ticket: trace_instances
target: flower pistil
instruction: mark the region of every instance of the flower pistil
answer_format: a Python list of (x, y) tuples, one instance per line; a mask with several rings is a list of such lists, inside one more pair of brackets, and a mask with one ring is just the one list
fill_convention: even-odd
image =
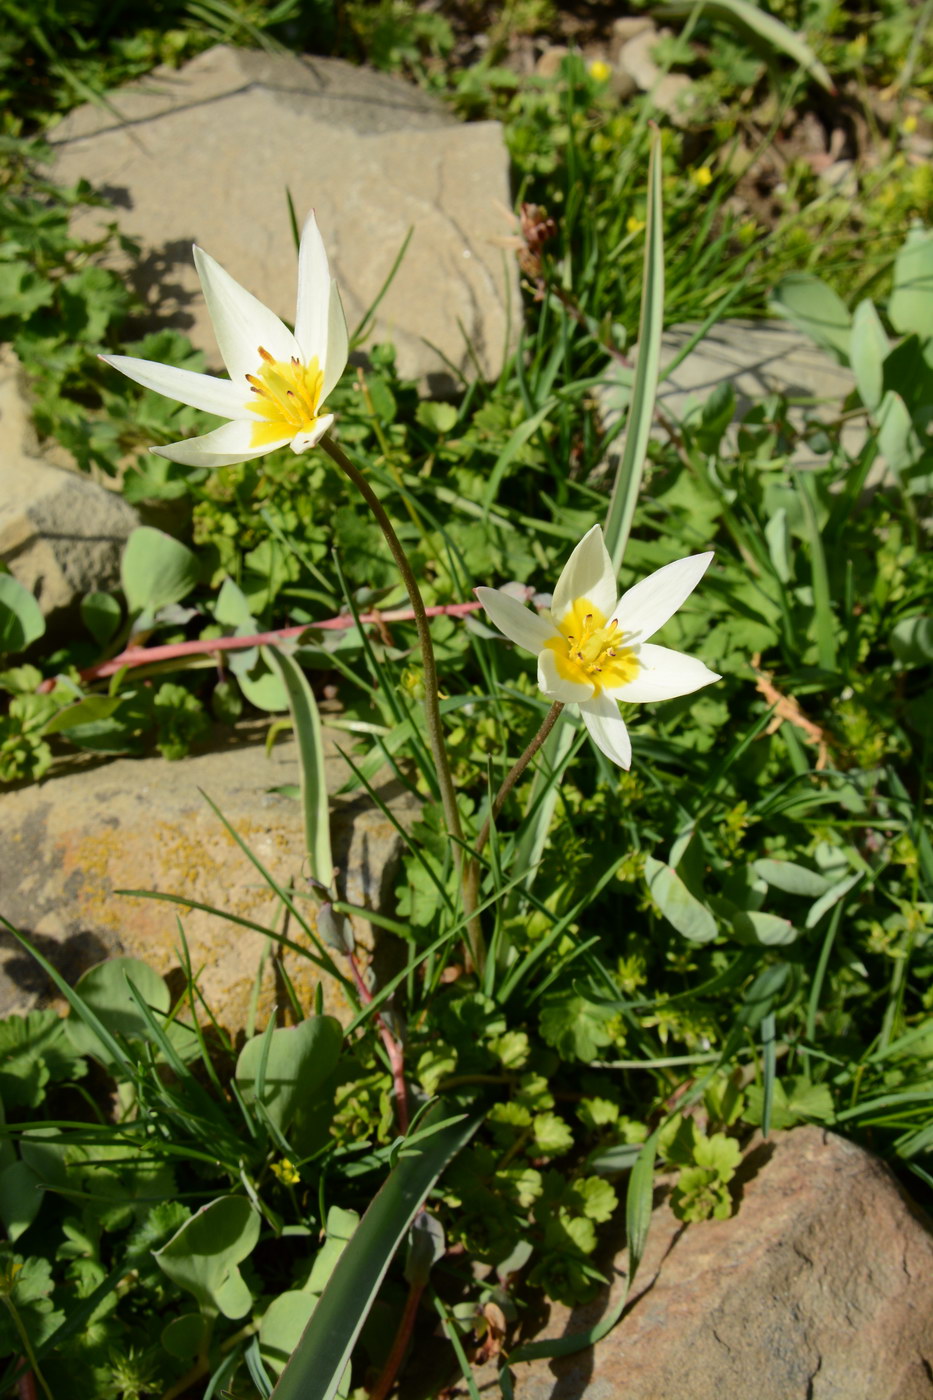
[(640, 668), (636, 653), (624, 645), (624, 637), (614, 617), (607, 622), (605, 616), (587, 597), (577, 598), (558, 624), (559, 634), (545, 644), (554, 654), (559, 674), (566, 680), (592, 686), (594, 695), (605, 689), (626, 685), (636, 678)]
[(245, 377), (255, 398), (248, 400), (244, 406), (264, 420), (253, 425), (250, 447), (260, 447), (286, 436), (292, 437), (313, 431), (319, 419), (318, 409), (322, 396), (324, 375), (316, 355), (305, 365), (294, 355), (290, 361), (278, 361), (261, 345), (257, 350), (262, 363), (256, 374), (247, 373)]

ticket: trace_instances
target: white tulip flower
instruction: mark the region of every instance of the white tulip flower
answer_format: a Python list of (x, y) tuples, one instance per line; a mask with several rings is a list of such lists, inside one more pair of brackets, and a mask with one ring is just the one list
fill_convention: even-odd
[(539, 689), (551, 700), (577, 704), (593, 742), (612, 761), (627, 770), (631, 764), (631, 743), (618, 703), (662, 701), (688, 694), (721, 678), (698, 660), (647, 641), (680, 607), (699, 582), (714, 555), (710, 551), (667, 564), (620, 596), (600, 527), (594, 526), (572, 552), (555, 589), (549, 615), (534, 613), (504, 590), (480, 587), (475, 592), (494, 625), (520, 648), (537, 656)]
[(230, 380), (128, 356), (106, 355), (102, 359), (138, 383), (168, 397), (231, 420), (202, 436), (150, 449), (157, 454), (185, 465), (212, 468), (246, 461), (288, 444), (296, 454), (313, 448), (333, 423), (333, 414), (323, 414), (320, 409), (347, 365), (348, 330), (337, 286), (331, 278), (323, 244), (313, 213), (305, 223), (299, 246), (297, 307), (294, 335), (279, 317), (239, 284), (209, 255), (195, 245), (194, 258), (219, 348)]

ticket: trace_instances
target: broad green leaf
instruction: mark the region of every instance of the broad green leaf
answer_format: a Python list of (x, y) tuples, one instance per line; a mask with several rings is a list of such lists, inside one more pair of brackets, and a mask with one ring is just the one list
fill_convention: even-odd
[(910, 468), (923, 455), (924, 445), (916, 430), (909, 410), (900, 394), (889, 389), (884, 395), (876, 416), (879, 448), (893, 472), (898, 474)]
[(282, 1133), (286, 1133), (304, 1101), (312, 1100), (336, 1067), (343, 1039), (342, 1026), (333, 1016), (313, 1016), (293, 1027), (276, 1029), (247, 1041), (238, 1057), (235, 1076), (237, 1083), (247, 1102), (261, 1101), (269, 1118)]
[(852, 323), (848, 358), (856, 379), (856, 383), (863, 402), (869, 411), (875, 412), (880, 405), (884, 390), (884, 361), (890, 351), (890, 345), (879, 316), (872, 302), (865, 298), (856, 308)]
[(835, 92), (831, 75), (802, 36), (796, 33), (780, 20), (750, 0), (692, 0), (692, 3), (674, 3), (655, 8), (654, 13), (658, 18), (687, 16), (700, 9), (707, 14), (726, 20), (778, 52), (783, 52), (829, 93)]
[(539, 1027), (543, 1040), (557, 1050), (563, 1060), (570, 1061), (576, 1059), (588, 1064), (597, 1058), (600, 1050), (612, 1042), (612, 1035), (607, 1026), (616, 1014), (612, 1008), (591, 1001), (579, 994), (571, 991), (553, 994), (544, 999), (539, 1019)]
[(638, 355), (624, 446), (616, 470), (604, 528), (605, 543), (616, 574), (621, 567), (638, 499), (654, 415), (664, 320), (664, 267), (661, 140), (659, 131), (653, 130), (649, 163), (643, 283), (639, 327)]
[(925, 614), (902, 619), (892, 630), (890, 638), (891, 649), (898, 660), (908, 667), (923, 666), (933, 661), (933, 617)]
[(767, 858), (762, 858), (753, 862), (752, 869), (770, 886), (788, 893), (802, 895), (813, 898), (819, 897), (830, 888), (830, 882), (824, 876), (791, 861)]
[(262, 1359), (273, 1375), (279, 1376), (296, 1347), (318, 1301), (318, 1295), (304, 1290), (290, 1290), (281, 1294), (272, 1301), (263, 1317), (259, 1331), (259, 1337)]
[(0, 653), (13, 654), (24, 650), (45, 632), (45, 620), (37, 601), (27, 589), (9, 574), (0, 573)]
[(143, 611), (154, 613), (159, 609), (180, 601), (192, 590), (199, 578), (198, 559), (188, 548), (164, 532), (149, 526), (141, 526), (131, 532), (127, 541), (121, 563), (121, 580), (130, 611), (135, 614)]
[(67, 731), (72, 728), (107, 720), (114, 714), (121, 705), (125, 697), (119, 694), (111, 696), (92, 694), (58, 711), (43, 728), (43, 733), (47, 735)]
[(808, 912), (805, 922), (806, 928), (813, 928), (827, 912), (855, 886), (862, 880), (863, 876), (861, 872), (856, 871), (834, 885), (815, 901)]
[[(129, 988), (128, 981), (132, 982), (152, 1010), (165, 1015), (170, 1008), (170, 995), (163, 978), (141, 960), (126, 957), (109, 959), (85, 972), (75, 986), (76, 995), (111, 1035), (135, 1040), (150, 1039), (149, 1028)], [(102, 1040), (93, 1025), (87, 1023), (72, 1006), (66, 1022), (69, 1039), (80, 1053), (90, 1055), (110, 1066), (112, 1059), (109, 1045)]]
[(224, 1196), (208, 1204), (191, 1217), (161, 1249), (153, 1252), (153, 1257), (163, 1271), (177, 1286), (194, 1295), (206, 1315), (220, 1313), (231, 1319), (242, 1318), (252, 1306), (252, 1296), (237, 1266), (252, 1253), (260, 1234), (260, 1216), (249, 1200), (241, 1196)]
[(783, 946), (795, 942), (800, 933), (788, 919), (762, 911), (736, 911), (732, 920), (735, 933), (742, 940), (750, 943), (754, 942), (764, 946)]
[(848, 310), (836, 292), (819, 278), (809, 273), (790, 273), (779, 282), (772, 293), (772, 301), (775, 309), (789, 319), (819, 345), (831, 352), (843, 363), (847, 363), (851, 336), (851, 318)]
[(209, 1324), (207, 1319), (199, 1313), (185, 1313), (171, 1320), (163, 1330), (160, 1338), (161, 1344), (170, 1355), (182, 1361), (191, 1360), (198, 1354), (207, 1339), (206, 1335)]
[(119, 601), (110, 594), (102, 592), (92, 592), (82, 599), (80, 607), (82, 620), (98, 645), (105, 646), (111, 641), (118, 629), (123, 614)]
[(16, 1160), (0, 1172), (0, 1218), (10, 1240), (15, 1242), (33, 1222), (41, 1206), (44, 1192), (40, 1178), (25, 1161)]
[(899, 334), (915, 333), (922, 338), (929, 338), (933, 333), (933, 232), (917, 224), (910, 231), (895, 260), (894, 271), (894, 284), (887, 308), (892, 325)]
[(304, 1332), (273, 1393), (274, 1400), (334, 1400), (356, 1340), (391, 1261), (424, 1199), (452, 1157), (462, 1149), (482, 1120), (462, 1115), (452, 1120), (445, 1117), (446, 1107), (438, 1104), (427, 1114), (419, 1141), (403, 1147), (398, 1162), (365, 1213), (359, 1227), (345, 1249)]
[(334, 874), (330, 834), (330, 812), (321, 721), (313, 692), (302, 669), (284, 652), (270, 646), (263, 649), (263, 656), (278, 675), (285, 689), (299, 752), (299, 769), (306, 849), (311, 877), (329, 891), (332, 885)]
[(717, 924), (713, 915), (687, 888), (675, 871), (652, 856), (647, 856), (645, 862), (645, 876), (653, 901), (664, 917), (689, 941), (704, 944), (717, 936)]

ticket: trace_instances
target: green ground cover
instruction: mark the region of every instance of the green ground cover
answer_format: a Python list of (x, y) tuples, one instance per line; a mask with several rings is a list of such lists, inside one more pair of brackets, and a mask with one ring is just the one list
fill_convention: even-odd
[[(336, 686), (363, 786), (387, 760), (423, 802), (384, 922), (403, 950), (403, 973), (374, 999), (353, 982), (354, 954), (332, 891), (326, 819), (305, 788), (309, 858), (322, 886), (318, 909), (283, 890), (303, 950), (358, 998), (350, 1029), (296, 1001), (283, 1024), (233, 1045), (190, 984), (179, 1004), (144, 963), (110, 962), (63, 991), (71, 1009), (0, 1022), (0, 1211), (9, 1241), (0, 1252), (0, 1394), (13, 1393), (25, 1369), (47, 1396), (176, 1397), (388, 1393), (400, 1365), (405, 1392), (425, 1393), (476, 1354), (518, 1353), (530, 1300), (584, 1301), (600, 1285), (600, 1232), (626, 1201), (630, 1261), (636, 1265), (655, 1165), (678, 1172), (673, 1205), (687, 1222), (731, 1213), (730, 1181), (749, 1133), (818, 1121), (883, 1153), (922, 1200), (933, 1185), (930, 1097), (933, 853), (927, 833), (933, 566), (926, 545), (933, 457), (933, 186), (903, 147), (931, 73), (930, 6), (775, 6), (774, 15), (808, 34), (809, 77), (780, 44), (735, 25), (733, 9), (692, 16), (663, 58), (696, 78), (696, 119), (682, 131), (640, 97), (619, 104), (607, 75), (572, 53), (552, 79), (522, 78), (508, 65), (515, 38), (560, 19), (546, 3), (505, 5), (482, 60), (463, 60), (480, 6), (425, 14), (410, 5), (221, 5), (17, 8), (3, 0), (0, 329), (31, 376), (38, 429), (70, 449), (80, 467), (120, 478), (127, 498), (175, 510), (179, 539), (141, 529), (127, 546), (122, 593), (85, 599), (84, 632), (43, 650), (41, 614), (8, 575), (0, 575), (1, 780), (38, 780), (67, 747), (178, 758), (245, 713), (290, 714), (314, 777), (317, 681)], [(306, 633), (290, 659), (232, 653), (222, 679), (208, 656), (96, 678), (88, 671), (144, 627), (163, 646), (190, 637), (173, 608), (193, 609), (203, 641), (407, 603), (372, 514), (326, 453), (279, 453), (215, 471), (179, 467), (145, 450), (215, 426), (213, 419), (116, 378), (95, 356), (110, 350), (200, 369), (199, 355), (174, 331), (125, 342), (130, 293), (69, 230), (69, 211), (94, 193), (54, 188), (42, 174), (42, 137), (60, 112), (164, 61), (180, 61), (219, 39), (341, 52), (416, 77), (468, 116), (500, 116), (514, 164), (526, 295), (519, 347), (497, 383), (466, 381), (448, 403), (429, 402), (398, 375), (391, 345), (376, 347), (359, 393), (348, 374), (329, 398), (341, 444), (386, 506), (430, 606), (472, 598), (473, 587), (514, 581), (550, 592), (574, 546), (596, 522), (624, 549), (623, 586), (682, 556), (715, 548), (715, 565), (662, 638), (723, 674), (715, 687), (629, 712), (635, 759), (626, 773), (595, 749), (569, 711), (506, 797), (475, 869), (485, 955), (480, 952), (423, 720), (424, 668), (413, 624)], [(726, 386), (680, 426), (651, 415), (626, 353), (661, 325), (657, 251), (663, 238), (665, 323), (781, 311), (855, 372), (856, 390), (827, 420), (771, 395), (734, 424), (735, 398)], [(442, 616), (431, 623), (464, 850), (473, 849), (495, 792), (547, 713), (530, 661), (483, 624)], [(787, 113), (845, 100), (865, 114), (881, 89), (891, 109), (845, 195), (819, 184), (811, 163), (793, 162), (767, 216), (742, 197), (743, 153), (773, 141)], [(449, 1342), (406, 1368), (404, 1344), (417, 1307)], [(319, 1333), (275, 1383), (310, 1315)], [(343, 1368), (369, 1295), (377, 1296), (347, 1374)], [(608, 429), (600, 396), (607, 386), (624, 414)], [(863, 422), (866, 443), (851, 456), (841, 430)], [(801, 472), (789, 460), (802, 441), (820, 465)], [(820, 88), (817, 62), (828, 63), (843, 100)], [(416, 1116), (400, 1115), (400, 1082)]]

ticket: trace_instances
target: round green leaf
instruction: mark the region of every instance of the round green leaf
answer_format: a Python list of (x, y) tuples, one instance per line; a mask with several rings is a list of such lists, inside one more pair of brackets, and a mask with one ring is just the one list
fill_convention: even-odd
[(164, 1273), (179, 1287), (193, 1294), (205, 1313), (219, 1313), (231, 1319), (243, 1317), (252, 1305), (252, 1297), (237, 1266), (252, 1253), (260, 1234), (260, 1217), (248, 1199), (240, 1196), (226, 1196), (210, 1203), (191, 1217), (161, 1249), (152, 1254)]
[(688, 940), (697, 943), (706, 943), (717, 936), (717, 925), (714, 916), (689, 890), (674, 870), (653, 857), (647, 856), (645, 863), (645, 874), (652, 899), (664, 917)]
[(267, 1310), (260, 1325), (259, 1336), (261, 1353), (264, 1364), (278, 1377), (295, 1348), (318, 1300), (318, 1295), (305, 1291), (288, 1291), (275, 1298)]
[(9, 574), (0, 573), (0, 653), (13, 653), (25, 650), (31, 643), (43, 635), (45, 628), (45, 621), (37, 601), (27, 589)]
[(140, 526), (131, 533), (127, 541), (121, 565), (121, 580), (129, 608), (134, 614), (145, 610), (152, 612), (179, 601), (187, 595), (199, 580), (198, 558), (185, 546), (160, 530), (147, 526)]
[(105, 646), (114, 636), (120, 624), (122, 610), (118, 600), (109, 594), (101, 592), (92, 592), (84, 597), (80, 605), (82, 620), (98, 645)]
[(894, 627), (890, 639), (891, 649), (898, 660), (908, 667), (916, 667), (928, 664), (933, 660), (933, 616), (919, 615), (903, 619)]
[(333, 1016), (312, 1016), (295, 1027), (278, 1029), (255, 1037), (246, 1043), (237, 1060), (236, 1081), (247, 1102), (261, 1102), (269, 1118), (280, 1132), (286, 1132), (299, 1108), (321, 1088), (336, 1066), (343, 1038), (342, 1026)]
[[(75, 991), (111, 1033), (130, 1039), (147, 1039), (150, 1033), (144, 1017), (129, 989), (128, 980), (132, 982), (148, 1006), (158, 1013), (167, 1014), (170, 1004), (170, 995), (163, 978), (141, 960), (126, 957), (110, 959), (88, 970), (77, 982)], [(82, 1021), (72, 1007), (66, 1023), (69, 1037), (76, 1050), (83, 1054), (89, 1054), (106, 1064), (111, 1056), (93, 1029)]]

